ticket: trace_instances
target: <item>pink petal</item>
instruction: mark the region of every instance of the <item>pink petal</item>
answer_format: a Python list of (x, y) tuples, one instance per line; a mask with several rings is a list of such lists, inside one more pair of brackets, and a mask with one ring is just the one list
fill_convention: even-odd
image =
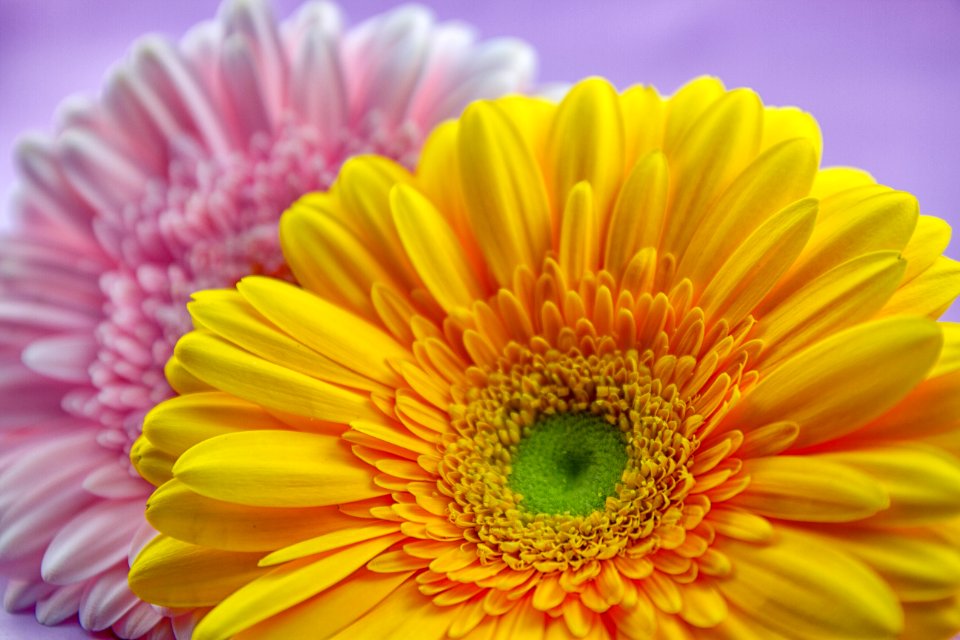
[(431, 117), (421, 121), (427, 130), (441, 120), (458, 115), (465, 102), (483, 98), (489, 98), (530, 86), (536, 69), (536, 54), (529, 46), (522, 42), (506, 38), (502, 38), (479, 44), (471, 55), (464, 58), (463, 64), (434, 105)]
[(348, 116), (348, 107), (345, 83), (342, 72), (337, 43), (332, 37), (319, 30), (313, 30), (304, 34), (294, 60), (295, 76), (299, 78), (313, 78), (308, 82), (297, 82), (290, 85), (291, 103), (305, 122), (316, 123), (318, 132), (329, 150), (337, 141), (337, 133), (345, 126)]
[(276, 25), (268, 4), (264, 2), (244, 2), (234, 1), (221, 4), (220, 18), (228, 41), (240, 36), (249, 46), (256, 65), (256, 73), (266, 109), (272, 123), (276, 124), (285, 107), (284, 101), (289, 73), (289, 66), (281, 45)]
[(3, 603), (6, 610), (10, 612), (18, 611), (34, 605), (37, 601), (50, 593), (55, 588), (40, 581), (11, 580), (7, 585), (5, 590)]
[(151, 118), (149, 107), (143, 103), (135, 86), (138, 81), (128, 68), (120, 67), (113, 73), (104, 90), (103, 101), (120, 131), (138, 131), (138, 136), (124, 136), (125, 147), (141, 168), (154, 175), (165, 175), (170, 159), (168, 153), (169, 147), (163, 134)]
[(106, 144), (103, 139), (87, 131), (73, 129), (65, 132), (61, 139), (60, 156), (64, 171), (74, 188), (102, 215), (113, 217), (118, 216), (127, 202), (137, 199), (143, 188), (146, 177), (140, 169), (117, 151)]
[(219, 90), (218, 59), (223, 30), (220, 24), (213, 21), (206, 21), (193, 26), (188, 30), (179, 43), (179, 48), (183, 64), (199, 86), (205, 87), (209, 94), (209, 98), (212, 105), (218, 105), (222, 102)]
[(45, 547), (73, 513), (91, 504), (96, 499), (83, 490), (80, 484), (83, 473), (71, 475), (58, 476), (57, 480), (63, 484), (58, 487), (47, 485), (40, 490), (30, 494), (31, 500), (18, 503), (0, 519), (0, 559), (17, 558)]
[(60, 399), (66, 390), (66, 384), (44, 378), (36, 374), (17, 361), (13, 363), (0, 363), (0, 406), (4, 409), (0, 414), (0, 428), (16, 428), (42, 423), (48, 419), (57, 420), (63, 416), (58, 407)]
[(85, 580), (105, 570), (126, 558), (130, 540), (143, 518), (144, 503), (139, 500), (125, 502), (103, 501), (82, 512), (65, 525), (50, 543), (44, 556), (40, 572), (46, 581), (56, 584), (65, 584)]
[(476, 99), (503, 94), (504, 89), (508, 89), (517, 85), (517, 79), (513, 72), (507, 71), (499, 71), (470, 78), (450, 88), (446, 93), (443, 98), (433, 105), (433, 111), (427, 114), (420, 114), (418, 121), (423, 118), (424, 130), (429, 130), (435, 123), (458, 115), (465, 101), (470, 101)]
[(56, 158), (52, 143), (38, 136), (25, 136), (18, 141), (15, 157), (19, 171), (27, 180), (26, 189), (38, 203), (37, 209), (44, 212), (44, 217), (83, 235), (89, 235), (90, 221), (93, 216), (93, 210), (88, 207), (69, 186)]
[(89, 281), (96, 282), (99, 275), (105, 268), (109, 268), (112, 264), (103, 255), (86, 253), (66, 252), (59, 239), (46, 236), (23, 238), (24, 237), (0, 237), (0, 253), (10, 262), (27, 261), (60, 268), (73, 275), (80, 281), (85, 282)]
[(89, 379), (88, 368), (96, 357), (98, 346), (89, 332), (57, 335), (34, 341), (23, 351), (23, 362), (35, 372), (61, 381), (80, 383), (85, 383)]
[(56, 116), (59, 134), (72, 130), (86, 131), (95, 136), (102, 137), (105, 141), (114, 142), (123, 134), (118, 131), (107, 122), (96, 100), (93, 96), (81, 94), (75, 94), (68, 97), (58, 106)]
[(151, 639), (166, 637), (173, 640), (173, 633), (168, 622), (164, 621), (160, 613), (151, 606), (145, 603), (139, 603), (120, 618), (120, 620), (113, 624), (113, 631), (121, 638), (126, 639), (139, 638), (151, 631), (151, 629), (162, 622), (161, 628), (151, 635)]
[(395, 126), (402, 116), (419, 79), (426, 56), (433, 19), (431, 13), (422, 7), (411, 5), (401, 7), (381, 16), (377, 16), (353, 29), (347, 36), (344, 43), (345, 74), (349, 87), (351, 111), (354, 115), (378, 114), (384, 118), (384, 126)]
[[(0, 496), (18, 495), (22, 489), (40, 484), (54, 475), (73, 472), (79, 470), (88, 474), (99, 467), (97, 460), (90, 460), (99, 456), (100, 461), (106, 460), (104, 453), (94, 442), (98, 430), (92, 425), (74, 420), (45, 430), (37, 430), (16, 441), (15, 461), (0, 472)], [(5, 508), (8, 503), (0, 501), (0, 508)]]
[(102, 314), (103, 297), (96, 278), (88, 274), (77, 271), (75, 266), (60, 263), (36, 260), (26, 256), (21, 257), (6, 247), (0, 245), (0, 251), (5, 252), (10, 259), (10, 264), (6, 274), (5, 295), (8, 299), (52, 304), (86, 314), (93, 319)]
[(42, 625), (55, 625), (64, 621), (77, 613), (82, 593), (86, 585), (83, 582), (55, 588), (52, 593), (38, 601), (36, 608), (36, 618)]
[(81, 598), (79, 613), (80, 623), (86, 630), (97, 631), (108, 628), (139, 603), (139, 599), (130, 591), (126, 581), (127, 567), (118, 567), (102, 575), (96, 580), (89, 583)]
[(93, 321), (87, 314), (51, 305), (29, 302), (1, 300), (0, 305), (0, 322), (31, 324), (55, 330), (92, 329)]
[(153, 488), (151, 485), (139, 477), (133, 476), (130, 470), (118, 464), (106, 464), (88, 475), (84, 480), (83, 485), (86, 490), (100, 497), (117, 500), (121, 500), (133, 498), (140, 498), (144, 505)]
[(445, 24), (437, 27), (432, 35), (429, 49), (417, 88), (406, 111), (406, 117), (422, 126), (430, 122), (435, 122), (433, 114), (437, 111), (437, 107), (445, 102), (445, 95), (465, 78), (462, 69), (467, 59), (480, 52), (474, 47), (475, 35), (473, 30), (461, 24)]
[(150, 109), (151, 117), (170, 142), (195, 132), (200, 143), (216, 155), (228, 155), (233, 145), (230, 136), (202, 86), (198, 84), (179, 53), (162, 39), (147, 37), (139, 42), (134, 53), (134, 77), (140, 79), (137, 86), (142, 103)]
[(128, 551), (128, 565), (132, 566), (134, 560), (139, 553), (158, 533), (145, 519), (142, 519), (137, 530), (132, 537)]
[(171, 621), (165, 619), (159, 624), (151, 629), (147, 635), (143, 636), (142, 640), (177, 640), (175, 632), (172, 627)]
[(185, 613), (172, 618), (172, 624), (176, 640), (191, 640), (195, 626), (198, 622), (194, 616), (189, 613)]
[[(338, 5), (328, 2), (310, 2), (302, 4), (292, 19), (282, 25), (287, 55), (294, 59), (297, 51), (301, 48), (303, 38), (312, 33), (316, 33), (339, 47), (344, 29), (345, 18)], [(295, 74), (299, 78), (304, 77)]]
[(233, 112), (235, 129), (240, 139), (248, 139), (258, 132), (268, 132), (271, 128), (271, 120), (269, 116), (268, 108), (264, 102), (260, 81), (257, 75), (255, 58), (250, 46), (240, 35), (227, 39), (222, 50), (221, 66), (225, 90), (230, 99), (230, 105)]
[[(54, 440), (35, 447), (21, 448), (23, 457), (0, 475), (0, 498), (3, 508), (0, 518), (0, 558), (9, 559), (23, 556), (45, 546), (57, 533), (62, 526), (93, 501), (95, 497), (82, 489), (82, 479), (112, 456), (109, 452), (98, 447), (90, 440), (78, 443), (65, 454), (64, 449), (74, 438), (64, 436), (63, 441)], [(82, 454), (85, 448), (90, 451), (87, 455)]]
[(33, 552), (14, 558), (4, 558), (0, 557), (0, 573), (5, 577), (21, 581), (37, 582), (41, 582), (42, 580), (39, 574), (39, 568), (42, 558), (42, 549), (38, 549)]

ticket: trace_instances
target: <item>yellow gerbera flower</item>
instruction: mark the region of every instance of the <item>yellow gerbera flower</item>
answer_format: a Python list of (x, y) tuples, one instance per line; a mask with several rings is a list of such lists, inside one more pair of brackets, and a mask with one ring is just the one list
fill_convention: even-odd
[(958, 265), (941, 256), (950, 234), (945, 222), (918, 214), (917, 201), (852, 169), (819, 169), (819, 133), (813, 118), (795, 109), (765, 109), (756, 95), (703, 78), (666, 100), (646, 86), (617, 92), (596, 78), (576, 85), (560, 104), (519, 97), (477, 103), (432, 134), (414, 175), (378, 156), (350, 161), (330, 192), (305, 196), (282, 218), (281, 244), (299, 286), (263, 277), (244, 278), (235, 290), (200, 292), (190, 307), (197, 329), (180, 340), (167, 372), (180, 395), (152, 411), (132, 457), (143, 475), (158, 486), (146, 515), (162, 533), (140, 552), (129, 577), (134, 592), (157, 605), (198, 609), (194, 638), (443, 638), (816, 639), (944, 638), (960, 628), (959, 451), (960, 327), (933, 321), (960, 292)]

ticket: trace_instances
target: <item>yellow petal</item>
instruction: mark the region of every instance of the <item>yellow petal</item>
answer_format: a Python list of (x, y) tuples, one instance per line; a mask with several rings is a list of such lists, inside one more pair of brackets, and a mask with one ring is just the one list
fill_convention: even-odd
[(818, 172), (810, 192), (811, 196), (822, 200), (832, 195), (854, 188), (875, 184), (875, 181), (870, 174), (862, 170), (848, 167), (829, 167)]
[(199, 443), (182, 455), (174, 468), (175, 477), (195, 492), (210, 498), (246, 505), (277, 507), (323, 506), (360, 500), (389, 493), (373, 484), (372, 478), (374, 470), (354, 457), (345, 443), (333, 436), (287, 431), (246, 431), (216, 437)]
[(366, 615), (334, 636), (329, 640), (350, 640), (371, 639), (400, 640), (406, 638), (421, 640), (440, 640), (446, 637), (446, 632), (460, 608), (455, 607), (438, 607), (429, 599), (419, 592), (415, 581), (409, 580), (394, 591)]
[(548, 198), (541, 173), (532, 154), (515, 126), (495, 103), (477, 101), (466, 109), (460, 121), (459, 138), (459, 156), (463, 188), (472, 227), (496, 281), (503, 286), (510, 286), (514, 270), (523, 264), (537, 271), (551, 246), (552, 228)]
[(347, 578), (372, 558), (402, 537), (398, 534), (366, 541), (316, 557), (307, 558), (278, 567), (239, 588), (220, 602), (194, 629), (193, 640), (225, 640), (257, 623), (298, 604)]
[(899, 288), (877, 315), (882, 316), (905, 314), (923, 315), (933, 318), (939, 318), (960, 295), (960, 263), (943, 256), (936, 259), (933, 265)]
[(790, 205), (772, 217), (753, 232), (733, 253), (708, 283), (701, 296), (699, 304), (709, 319), (725, 318), (733, 327), (752, 310), (799, 255), (814, 228), (817, 212), (817, 202), (810, 198)]
[[(725, 87), (719, 79), (711, 77), (700, 77), (691, 81), (679, 89), (666, 103), (665, 123), (662, 148), (669, 154), (673, 153), (682, 139), (697, 122), (704, 112), (726, 93)], [(632, 122), (628, 119), (628, 128)]]
[(586, 182), (580, 182), (570, 190), (563, 213), (560, 235), (559, 262), (569, 283), (578, 283), (586, 273), (595, 271), (598, 265), (599, 233), (597, 217), (591, 186)]
[(386, 424), (382, 421), (355, 421), (351, 423), (351, 428), (356, 431), (378, 439), (415, 454), (436, 455), (437, 449), (435, 445), (411, 434), (407, 429), (397, 424)]
[(937, 363), (930, 373), (931, 377), (960, 371), (960, 323), (940, 321), (939, 325), (944, 335), (944, 346)]
[(621, 95), (621, 108), (623, 115), (625, 143), (625, 166), (630, 167), (647, 154), (663, 147), (664, 120), (666, 116), (666, 104), (654, 87), (636, 85), (625, 90)]
[(918, 529), (885, 529), (847, 528), (835, 534), (826, 529), (819, 530), (818, 534), (827, 545), (845, 551), (858, 558), (879, 573), (891, 586), (901, 599), (909, 601), (926, 601), (946, 598), (960, 591), (960, 549), (930, 530)]
[[(397, 363), (399, 372), (404, 378), (408, 386), (437, 408), (445, 411), (450, 403), (450, 387), (436, 375), (425, 372), (423, 368), (415, 364), (404, 361)], [(364, 416), (358, 416), (358, 420), (368, 420), (372, 422), (379, 422), (382, 418), (382, 414), (371, 419)]]
[(767, 627), (761, 626), (751, 619), (749, 612), (742, 612), (729, 604), (729, 614), (725, 620), (714, 628), (698, 631), (697, 640), (795, 640), (797, 636), (790, 634), (786, 635), (778, 633)]
[(402, 243), (415, 268), (429, 291), (445, 311), (450, 312), (459, 307), (468, 307), (476, 300), (484, 297), (480, 282), (475, 276), (473, 269), (465, 257), (463, 248), (449, 225), (435, 207), (421, 194), (413, 188), (405, 185), (398, 185), (391, 193), (390, 202), (394, 220)]
[(823, 454), (824, 459), (841, 463), (873, 477), (890, 496), (890, 507), (874, 516), (874, 520), (885, 524), (918, 525), (943, 521), (952, 517), (960, 516), (960, 460), (939, 448), (917, 444), (905, 444), (865, 448), (839, 453)]
[(218, 388), (266, 407), (293, 414), (344, 423), (350, 420), (380, 415), (366, 396), (315, 379), (256, 356), (210, 333), (194, 331), (181, 338), (175, 348), (176, 357), (188, 370), (199, 378)]
[(656, 570), (638, 584), (650, 599), (662, 612), (672, 614), (678, 613), (682, 606), (682, 602), (678, 584), (673, 578)]
[(169, 359), (164, 368), (164, 375), (173, 390), (182, 395), (199, 392), (214, 390), (210, 385), (195, 376), (185, 369), (180, 361), (174, 356)]
[(855, 430), (894, 405), (924, 378), (938, 356), (942, 343), (942, 334), (936, 323), (921, 318), (901, 317), (870, 322), (836, 333), (799, 353), (771, 372), (724, 417), (723, 423), (744, 431), (777, 421), (792, 421), (799, 425), (800, 433), (792, 448), (797, 449), (838, 438)]
[(908, 264), (908, 268), (903, 281), (908, 282), (931, 266), (945, 252), (950, 240), (952, 231), (950, 225), (944, 220), (931, 216), (921, 215), (918, 219), (916, 228), (908, 243), (901, 254)]
[(960, 627), (960, 596), (956, 595), (940, 600), (930, 602), (910, 603), (905, 606), (905, 617), (904, 638), (951, 638)]
[(373, 572), (384, 573), (388, 573), (407, 572), (426, 568), (431, 561), (427, 559), (417, 558), (408, 554), (404, 550), (401, 549), (382, 553), (366, 564), (366, 568)]
[(711, 105), (679, 143), (675, 153), (666, 152), (670, 163), (673, 190), (670, 215), (661, 244), (663, 251), (682, 256), (695, 230), (701, 223), (709, 205), (730, 183), (742, 171), (753, 161), (758, 151), (762, 127), (762, 105), (756, 94), (747, 90), (735, 90), (728, 93)]
[(799, 428), (795, 423), (782, 421), (778, 421), (752, 429), (745, 434), (743, 443), (738, 451), (738, 457), (747, 458), (774, 455), (786, 450), (794, 443), (799, 432)]
[(926, 379), (917, 386), (898, 404), (861, 431), (864, 438), (883, 440), (899, 440), (923, 438), (928, 440), (933, 436), (939, 436), (937, 442), (954, 444), (946, 448), (953, 453), (960, 454), (960, 444), (956, 435), (960, 430), (960, 324), (940, 322), (939, 326), (944, 335), (944, 345), (937, 362)]
[(680, 640), (700, 640), (701, 634), (703, 630), (696, 629), (696, 631), (684, 623), (682, 619), (677, 616), (661, 612), (657, 621), (657, 632), (655, 638), (659, 639)]
[(562, 603), (566, 596), (566, 592), (561, 586), (559, 582), (559, 573), (544, 575), (535, 588), (532, 598), (532, 605), (537, 609), (541, 611), (548, 611)]
[(540, 166), (546, 166), (548, 138), (558, 106), (555, 101), (544, 98), (532, 98), (528, 96), (514, 95), (507, 95), (495, 100), (496, 105), (515, 126)]
[[(530, 640), (542, 640), (545, 632), (548, 617), (543, 613), (532, 608), (529, 599), (525, 598), (520, 600), (513, 608), (498, 619), (496, 638), (522, 638)], [(586, 636), (587, 640), (598, 640), (606, 635), (605, 630), (601, 628), (597, 634), (591, 633)], [(593, 616), (594, 625), (590, 632), (597, 628), (597, 617)]]
[(294, 285), (275, 279), (254, 276), (245, 278), (237, 285), (238, 290), (253, 307), (281, 329), (315, 351), (360, 374), (392, 386), (396, 385), (399, 381), (392, 369), (385, 363), (388, 359), (409, 357), (409, 352), (384, 331), (340, 306), (329, 302)]
[(189, 608), (214, 605), (235, 590), (266, 571), (256, 565), (261, 554), (216, 550), (190, 544), (159, 534), (141, 550), (130, 569), (129, 582), (131, 590), (142, 599), (160, 606)]
[(370, 297), (382, 325), (402, 344), (409, 346), (415, 338), (411, 323), (418, 314), (410, 301), (402, 294), (391, 287), (376, 282), (372, 287)]
[(864, 565), (847, 554), (819, 542), (814, 538), (780, 526), (776, 543), (761, 546), (733, 541), (720, 541), (718, 548), (730, 556), (736, 573), (732, 579), (718, 581), (717, 586), (731, 603), (756, 622), (790, 637), (803, 638), (829, 638), (833, 640), (875, 640), (896, 638), (903, 624), (903, 615), (898, 601), (886, 583)]
[(398, 183), (411, 183), (414, 177), (396, 162), (382, 156), (367, 155), (350, 158), (343, 165), (334, 188), (340, 205), (335, 211), (345, 224), (356, 230), (357, 238), (404, 284), (407, 291), (416, 285), (415, 273), (403, 249), (391, 220), (389, 197), (391, 189)]
[(796, 262), (777, 287), (759, 308), (760, 313), (765, 313), (811, 281), (840, 264), (864, 254), (884, 250), (901, 251), (906, 245), (915, 228), (918, 215), (918, 206), (915, 197), (902, 192), (890, 191), (863, 199), (858, 198), (853, 205), (830, 214), (826, 210), (826, 201), (821, 208), (822, 214), (808, 245)]
[(422, 148), (415, 175), (415, 186), (430, 198), (436, 208), (446, 216), (449, 223), (455, 230), (462, 231), (468, 229), (469, 224), (466, 212), (466, 206), (460, 186), (457, 141), (459, 123), (455, 119), (440, 124), (429, 134)]
[(681, 586), (681, 595), (683, 603), (679, 615), (689, 624), (698, 628), (710, 628), (722, 622), (728, 616), (728, 609), (725, 599), (713, 585), (703, 581), (699, 581)]
[(171, 479), (173, 466), (176, 461), (176, 457), (152, 443), (147, 437), (141, 435), (134, 443), (131, 448), (130, 457), (132, 463), (142, 477), (155, 486), (159, 486)]
[(260, 566), (273, 566), (308, 556), (315, 555), (342, 548), (350, 545), (399, 532), (400, 524), (395, 522), (380, 522), (367, 526), (357, 526), (361, 521), (356, 520), (352, 523), (344, 523), (341, 528), (331, 530), (320, 535), (294, 543), (271, 553), (260, 560)]
[(587, 182), (592, 190), (594, 211), (601, 230), (605, 228), (607, 218), (625, 171), (624, 126), (619, 95), (608, 81), (598, 78), (591, 78), (578, 83), (570, 90), (561, 102), (555, 115), (548, 145), (548, 155), (551, 159), (552, 179), (552, 199), (557, 205), (568, 201), (572, 189), (581, 181)]
[(368, 391), (384, 391), (385, 387), (366, 376), (346, 368), (289, 336), (259, 312), (235, 290), (210, 290), (194, 293), (192, 302), (187, 305), (191, 315), (207, 329), (257, 355), (271, 362), (321, 380)]
[(819, 125), (814, 117), (810, 114), (794, 107), (767, 107), (764, 111), (764, 122), (761, 149), (766, 150), (779, 144), (786, 140), (802, 138), (808, 141), (814, 150), (817, 164), (819, 164), (822, 147), (822, 138)]
[(813, 522), (847, 522), (863, 519), (888, 507), (891, 501), (882, 486), (870, 476), (844, 465), (824, 459), (816, 455), (802, 456), (776, 456), (747, 460), (743, 468), (751, 477), (749, 487), (729, 502), (761, 515), (780, 519)]
[[(636, 599), (636, 603), (629, 607), (623, 604), (611, 609), (609, 616), (621, 632), (621, 638), (625, 640), (644, 640), (654, 637), (657, 621), (657, 615), (653, 605), (644, 593), (638, 592)], [(549, 640), (562, 640), (566, 634), (558, 636), (548, 636)]]
[(863, 255), (837, 266), (801, 288), (761, 318), (753, 335), (767, 344), (763, 356), (764, 368), (769, 368), (817, 339), (871, 318), (894, 293), (902, 280), (907, 264), (895, 251), (881, 251)]
[[(460, 244), (464, 258), (470, 263), (473, 274), (481, 283), (481, 289), (486, 290), (492, 287), (486, 263), (475, 235), (471, 227), (461, 183), (457, 142), (459, 135), (459, 122), (451, 120), (437, 126), (424, 144), (415, 175), (417, 188), (423, 195), (427, 196), (452, 229)], [(523, 107), (517, 110), (526, 114), (530, 100), (523, 99)], [(539, 105), (548, 104), (551, 109), (556, 105), (542, 101), (536, 101)], [(505, 108), (504, 100), (499, 100), (499, 104)], [(522, 116), (513, 115), (515, 121)]]
[(309, 206), (301, 200), (284, 213), (280, 221), (280, 234), (283, 253), (298, 283), (306, 289), (368, 317), (372, 311), (369, 292), (373, 282), (387, 283), (394, 288), (404, 286), (404, 281), (397, 269), (391, 269), (383, 254), (376, 252), (376, 248), (357, 236), (347, 225), (333, 202), (326, 203), (323, 209)]
[(923, 381), (916, 387), (898, 404), (865, 428), (862, 433), (863, 437), (880, 440), (885, 439), (908, 440), (944, 434), (955, 435), (960, 425), (960, 371), (955, 370)]
[(808, 139), (796, 138), (784, 142), (768, 150), (757, 158), (731, 185), (710, 209), (699, 228), (695, 230), (689, 246), (676, 271), (698, 284), (706, 282), (759, 225), (786, 206), (804, 197), (809, 190), (817, 171), (816, 149)]
[(606, 269), (618, 275), (641, 249), (658, 246), (666, 210), (669, 182), (667, 158), (659, 151), (653, 151), (640, 159), (630, 172), (618, 196), (608, 227), (605, 246), (604, 263)]
[(730, 538), (750, 542), (765, 542), (771, 539), (774, 534), (773, 527), (767, 519), (740, 508), (726, 505), (720, 505), (714, 507), (709, 514), (709, 521), (718, 534)]
[(195, 493), (178, 480), (174, 479), (161, 486), (147, 501), (146, 518), (157, 529), (180, 540), (210, 548), (233, 551), (264, 551), (276, 549), (350, 524), (354, 520), (344, 515), (336, 507), (294, 508), (255, 507), (247, 505), (238, 505), (208, 498)]
[(410, 577), (410, 572), (383, 574), (373, 573), (362, 569), (336, 585), (301, 603), (268, 618), (237, 635), (235, 640), (246, 640), (314, 638), (329, 638), (373, 609), (400, 585)]
[(893, 189), (884, 185), (877, 184), (872, 181), (862, 185), (842, 190), (824, 197), (821, 201), (822, 220), (827, 220), (836, 216), (847, 216), (849, 211), (861, 208), (865, 202), (879, 196), (880, 201), (898, 193)]
[(245, 430), (284, 429), (285, 425), (268, 414), (259, 406), (222, 392), (203, 392), (174, 397), (161, 403), (148, 413), (144, 421), (143, 434), (156, 446), (174, 456), (178, 456), (197, 443), (216, 436)]

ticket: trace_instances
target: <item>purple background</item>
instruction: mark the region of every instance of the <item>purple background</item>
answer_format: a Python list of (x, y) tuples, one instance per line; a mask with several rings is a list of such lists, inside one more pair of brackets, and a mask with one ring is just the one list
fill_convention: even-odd
[[(824, 163), (854, 165), (870, 171), (879, 181), (918, 195), (923, 212), (941, 216), (960, 227), (960, 32), (960, 3), (955, 0), (804, 0), (800, 2), (774, 2), (767, 0), (630, 0), (590, 3), (579, 0), (429, 0), (440, 18), (458, 18), (475, 24), (483, 36), (512, 35), (526, 39), (540, 51), (542, 80), (569, 82), (587, 75), (605, 75), (622, 88), (636, 82), (651, 83), (667, 94), (700, 73), (718, 75), (730, 86), (751, 86), (770, 104), (799, 106), (815, 114), (822, 126), (825, 142)], [(12, 148), (17, 134), (28, 129), (51, 131), (55, 107), (68, 93), (96, 91), (111, 64), (123, 56), (135, 36), (151, 31), (178, 38), (190, 25), (214, 15), (218, 2), (205, 0), (0, 0), (0, 200), (5, 208), (13, 180)], [(0, 615), (0, 640), (27, 638), (56, 639), (83, 636), (62, 628), (47, 631), (31, 624), (31, 616)], [(381, 0), (350, 0), (349, 15), (353, 22), (399, 3)], [(278, 16), (288, 16), (301, 0), (274, 0)], [(946, 253), (960, 258), (956, 240)], [(948, 317), (960, 320), (960, 308), (955, 308)]]

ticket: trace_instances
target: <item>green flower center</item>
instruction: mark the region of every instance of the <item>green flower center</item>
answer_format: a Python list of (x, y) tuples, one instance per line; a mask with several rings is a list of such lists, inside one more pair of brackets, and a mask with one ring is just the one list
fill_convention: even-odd
[(527, 436), (521, 439), (512, 457), (508, 485), (513, 492), (522, 495), (521, 507), (529, 513), (585, 515), (604, 509), (607, 497), (614, 495), (628, 460), (625, 440), (618, 429), (599, 416), (588, 413), (562, 413), (541, 418), (531, 427)]

